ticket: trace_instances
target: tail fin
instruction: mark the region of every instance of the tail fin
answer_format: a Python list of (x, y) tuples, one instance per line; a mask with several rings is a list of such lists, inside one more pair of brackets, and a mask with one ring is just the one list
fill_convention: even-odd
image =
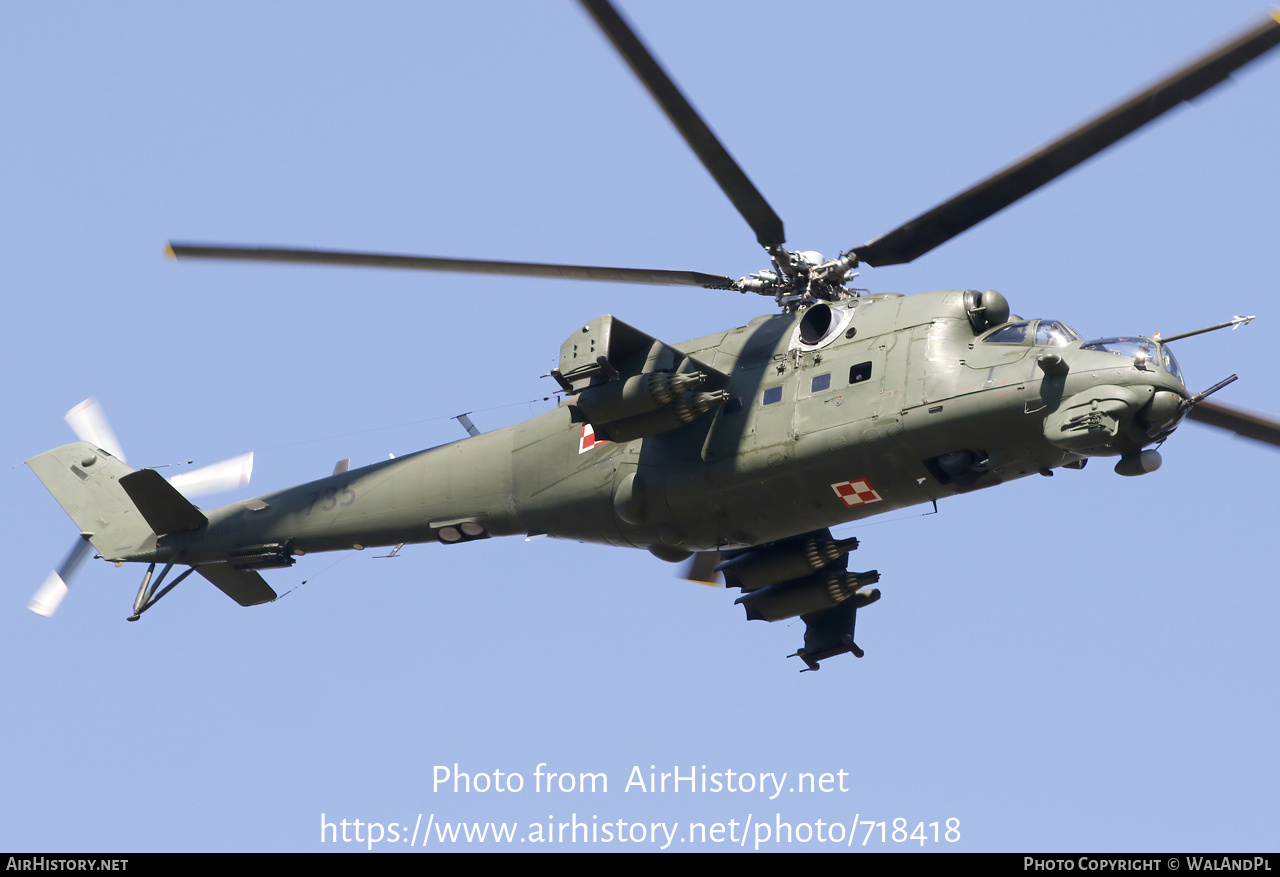
[(208, 523), (203, 514), (153, 470), (134, 470), (117, 458), (88, 442), (76, 442), (46, 452), (30, 459), (27, 463), (100, 554), (108, 560), (126, 560), (132, 555), (153, 549), (156, 536), (175, 531), (198, 529)]

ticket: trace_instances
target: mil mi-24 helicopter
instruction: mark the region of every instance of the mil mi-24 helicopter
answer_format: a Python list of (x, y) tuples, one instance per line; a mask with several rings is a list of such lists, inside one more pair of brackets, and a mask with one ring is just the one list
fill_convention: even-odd
[[(170, 245), (174, 256), (362, 265), (699, 286), (772, 296), (781, 311), (697, 340), (668, 344), (607, 315), (573, 330), (552, 375), (567, 395), (561, 407), (521, 424), (217, 509), (197, 510), (153, 470), (132, 471), (100, 440), (64, 446), (29, 461), (102, 558), (149, 564), (131, 616), (137, 618), (193, 570), (246, 606), (276, 597), (258, 571), (288, 566), (308, 552), (436, 541), (449, 545), (499, 535), (537, 535), (646, 548), (662, 559), (713, 561), (754, 619), (802, 618), (807, 625), (801, 660), (815, 670), (826, 657), (859, 650), (852, 638), (857, 609), (876, 601), (878, 573), (847, 570), (856, 541), (832, 539), (831, 527), (1065, 466), (1080, 469), (1092, 456), (1113, 457), (1121, 474), (1142, 474), (1158, 465), (1157, 445), (1188, 417), (1278, 444), (1280, 425), (1207, 402), (1187, 391), (1168, 343), (1182, 336), (1085, 339), (1064, 322), (1017, 318), (999, 293), (956, 290), (908, 296), (861, 294), (846, 287), (857, 264), (880, 266), (911, 261), (1029, 193), (1179, 103), (1198, 95), (1280, 41), (1280, 25), (1274, 17), (1032, 155), (886, 235), (831, 259), (785, 248), (782, 222), (608, 3), (585, 4), (753, 229), (769, 257), (769, 268), (742, 279), (698, 273), (181, 244)], [(175, 566), (188, 570), (162, 588)]]

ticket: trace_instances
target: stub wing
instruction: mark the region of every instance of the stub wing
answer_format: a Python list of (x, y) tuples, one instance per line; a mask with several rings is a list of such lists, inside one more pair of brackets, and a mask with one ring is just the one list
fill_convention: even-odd
[[(820, 670), (819, 661), (846, 653), (851, 653), (860, 658), (864, 653), (854, 640), (857, 610), (856, 601), (849, 600), (833, 608), (800, 616), (806, 625), (804, 646), (792, 656), (801, 658), (810, 670)], [(878, 598), (879, 589), (872, 589)]]

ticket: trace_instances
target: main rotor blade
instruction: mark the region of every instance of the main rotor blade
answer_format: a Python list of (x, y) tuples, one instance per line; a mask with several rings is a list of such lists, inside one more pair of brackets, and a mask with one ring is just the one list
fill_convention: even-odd
[(908, 262), (947, 241), (1032, 192), (1185, 101), (1193, 99), (1229, 77), (1232, 72), (1280, 44), (1280, 9), (1259, 25), (1207, 53), (1151, 87), (1085, 123), (1046, 146), (920, 216), (853, 251), (859, 261), (876, 267)]
[(241, 261), (255, 261), (405, 269), (477, 274), (566, 279), (658, 285), (698, 286), (710, 289), (733, 289), (734, 280), (726, 276), (689, 271), (605, 267), (463, 259), (327, 250), (209, 245), (169, 242), (165, 254), (171, 258), (196, 258)]
[(1204, 401), (1191, 408), (1187, 415), (1189, 419), (1234, 432), (1243, 437), (1270, 444), (1276, 446), (1280, 446), (1280, 422), (1246, 411), (1217, 403)]
[(758, 241), (767, 250), (779, 249), (785, 240), (783, 222), (641, 41), (629, 25), (607, 0), (581, 0), (582, 4), (620, 53), (755, 233)]

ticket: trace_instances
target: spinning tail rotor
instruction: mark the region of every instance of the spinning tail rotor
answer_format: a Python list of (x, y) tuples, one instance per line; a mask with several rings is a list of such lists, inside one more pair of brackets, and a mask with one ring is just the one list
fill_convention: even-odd
[[(248, 484), (252, 475), (253, 456), (252, 452), (174, 476), (169, 481), (180, 492), (188, 498), (240, 488)], [(67, 594), (71, 579), (93, 548), (88, 534), (82, 533), (57, 569), (51, 572), (32, 597), (28, 605), (29, 610), (46, 617), (52, 617)], [(64, 418), (77, 437), (124, 463), (124, 452), (99, 403), (91, 396), (68, 411)]]

